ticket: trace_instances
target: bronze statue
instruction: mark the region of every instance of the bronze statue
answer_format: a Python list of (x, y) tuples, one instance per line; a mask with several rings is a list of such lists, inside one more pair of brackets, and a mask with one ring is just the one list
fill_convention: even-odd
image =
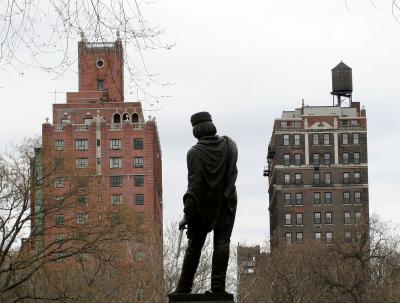
[(218, 136), (216, 128), (212, 121), (211, 115), (207, 112), (199, 112), (191, 116), (191, 123), (193, 127), (193, 134), (199, 141), (187, 152), (188, 181), (188, 188), (183, 198), (184, 208), (184, 218), (179, 224), (179, 229), (183, 230), (187, 224), (188, 245), (185, 253), (182, 270), (178, 285), (174, 294), (190, 293), (193, 285), (194, 276), (198, 266), (202, 247), (209, 232), (214, 231), (211, 283), (211, 293), (216, 294), (226, 293), (225, 288), (226, 273), (228, 264), (230, 239), (235, 219), (237, 201), (237, 197), (235, 184), (237, 176), (236, 162), (238, 154), (235, 142), (227, 136)]

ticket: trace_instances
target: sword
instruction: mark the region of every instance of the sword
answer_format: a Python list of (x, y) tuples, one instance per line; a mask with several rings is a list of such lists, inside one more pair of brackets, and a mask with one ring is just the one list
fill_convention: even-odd
[(176, 269), (178, 265), (178, 262), (181, 250), (181, 245), (183, 234), (185, 227), (184, 228), (179, 230), (178, 243), (176, 254), (175, 253), (176, 259), (175, 261), (176, 265)]

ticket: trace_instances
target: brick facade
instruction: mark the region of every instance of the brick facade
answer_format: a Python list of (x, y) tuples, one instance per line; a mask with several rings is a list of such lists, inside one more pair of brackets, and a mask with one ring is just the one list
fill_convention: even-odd
[[(353, 102), (351, 107), (327, 106), (304, 106), (291, 112), (284, 112), (281, 118), (275, 120), (274, 127), (268, 150), (268, 168), (265, 173), (269, 176), (269, 201), (271, 244), (273, 248), (283, 245), (292, 245), (298, 243), (307, 243), (341, 241), (350, 241), (357, 235), (351, 234), (352, 226), (368, 216), (368, 168), (366, 112), (360, 106), (359, 102)], [(350, 238), (344, 240), (345, 232)]]
[[(39, 224), (37, 220), (44, 226), (44, 233), (37, 242), (40, 247), (44, 247), (57, 235), (68, 232), (69, 224), (55, 224), (58, 219), (68, 222), (94, 224), (109, 220), (115, 212), (123, 210), (126, 214), (136, 214), (141, 236), (139, 241), (134, 245), (143, 260), (142, 268), (146, 268), (146, 261), (156, 264), (160, 281), (154, 281), (146, 286), (151, 289), (162, 285), (162, 241), (163, 237), (162, 174), (161, 149), (155, 119), (144, 120), (141, 102), (124, 102), (123, 89), (123, 51), (120, 40), (113, 43), (97, 43), (79, 42), (79, 92), (67, 93), (67, 104), (53, 104), (53, 120), (42, 125), (43, 144), (40, 154), (43, 160), (43, 173), (55, 176), (43, 186), (40, 202), (44, 207), (53, 206), (60, 202), (57, 197), (62, 197), (63, 205), (73, 205), (73, 207), (53, 207), (53, 211), (46, 213), (45, 217), (33, 220), (33, 228)], [(83, 194), (77, 193), (64, 197), (79, 177), (85, 177), (89, 189)], [(129, 262), (134, 257), (127, 250), (123, 257)], [(33, 196), (33, 212), (38, 198)], [(151, 252), (157, 251), (157, 257)], [(99, 88), (98, 80), (102, 81)]]

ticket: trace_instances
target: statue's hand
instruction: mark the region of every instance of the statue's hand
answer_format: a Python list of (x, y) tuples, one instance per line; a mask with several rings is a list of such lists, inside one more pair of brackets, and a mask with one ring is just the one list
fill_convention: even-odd
[(188, 223), (186, 216), (182, 217), (184, 218), (179, 222), (179, 230), (181, 230), (185, 229), (185, 228)]

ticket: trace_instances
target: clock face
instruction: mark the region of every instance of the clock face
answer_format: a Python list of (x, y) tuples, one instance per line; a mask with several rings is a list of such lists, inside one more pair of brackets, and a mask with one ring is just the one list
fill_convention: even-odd
[(103, 68), (105, 64), (104, 59), (97, 59), (96, 62), (96, 67), (99, 68)]

